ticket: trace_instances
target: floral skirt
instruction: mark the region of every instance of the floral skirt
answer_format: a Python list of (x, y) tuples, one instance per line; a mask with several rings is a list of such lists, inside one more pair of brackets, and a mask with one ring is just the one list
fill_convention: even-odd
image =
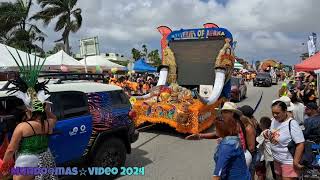
[[(56, 164), (53, 156), (49, 148), (48, 150), (44, 152), (39, 155), (38, 167), (41, 168), (55, 168), (56, 166)], [(56, 175), (52, 174), (40, 174), (42, 175), (37, 175), (35, 178), (35, 180), (58, 180), (58, 177)]]

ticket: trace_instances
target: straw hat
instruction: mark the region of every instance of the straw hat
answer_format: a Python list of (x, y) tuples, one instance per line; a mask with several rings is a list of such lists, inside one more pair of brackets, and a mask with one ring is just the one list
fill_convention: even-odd
[(235, 113), (236, 113), (241, 116), (242, 114), (243, 113), (239, 110), (238, 109), (237, 105), (235, 103), (231, 102), (225, 102), (222, 108), (221, 109), (217, 108), (216, 109), (216, 110), (225, 111), (231, 111)]

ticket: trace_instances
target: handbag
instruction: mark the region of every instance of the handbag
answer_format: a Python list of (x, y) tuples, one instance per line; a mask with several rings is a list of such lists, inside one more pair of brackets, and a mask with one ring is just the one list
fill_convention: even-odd
[[(313, 164), (312, 163), (315, 159), (315, 155), (313, 153), (312, 149), (312, 145), (316, 143), (315, 142), (307, 140), (305, 140), (304, 145), (304, 149), (302, 157), (299, 163), (302, 165), (309, 167)], [(293, 158), (294, 158), (296, 146), (296, 143), (293, 141), (291, 131), (291, 121), (293, 120), (290, 120), (289, 123), (289, 132), (291, 137), (291, 141), (289, 143), (287, 147)]]

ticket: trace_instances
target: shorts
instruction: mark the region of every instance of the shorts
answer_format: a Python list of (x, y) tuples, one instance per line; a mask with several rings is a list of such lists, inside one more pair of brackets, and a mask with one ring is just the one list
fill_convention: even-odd
[(19, 154), (16, 159), (15, 162), (15, 167), (38, 167), (39, 157), (39, 155), (29, 154)]
[(293, 164), (283, 164), (279, 162), (275, 161), (274, 162), (274, 170), (277, 175), (284, 177), (299, 177), (299, 175), (297, 171), (295, 170)]

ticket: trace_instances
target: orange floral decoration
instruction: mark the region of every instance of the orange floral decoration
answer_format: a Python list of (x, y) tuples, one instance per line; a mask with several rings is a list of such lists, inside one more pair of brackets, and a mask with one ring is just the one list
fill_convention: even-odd
[[(198, 133), (203, 131), (211, 127), (214, 122), (216, 113), (215, 109), (227, 99), (221, 98), (215, 103), (211, 105), (206, 105), (201, 102), (197, 99), (192, 98), (191, 94), (184, 92), (178, 92), (181, 93), (185, 93), (182, 99), (179, 99), (179, 102), (169, 102), (169, 98), (162, 99), (161, 95), (164, 93), (166, 94), (170, 91), (161, 89), (158, 95), (154, 93), (154, 96), (150, 98), (142, 100), (138, 100), (134, 103), (133, 108), (137, 115), (134, 121), (136, 126), (139, 126), (146, 122), (157, 123), (163, 123), (175, 128), (177, 132), (184, 133)], [(155, 101), (156, 97), (159, 101)]]

